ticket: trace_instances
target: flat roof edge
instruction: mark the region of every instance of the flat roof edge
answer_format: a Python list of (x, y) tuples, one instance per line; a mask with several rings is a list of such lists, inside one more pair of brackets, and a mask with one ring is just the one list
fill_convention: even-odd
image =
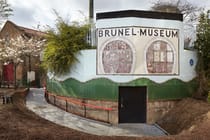
[(183, 21), (183, 15), (178, 13), (169, 13), (163, 12), (149, 11), (133, 10), (125, 10), (123, 11), (114, 11), (108, 12), (96, 13), (96, 20), (102, 19), (117, 18), (131, 17), (148, 18), (155, 19), (159, 19), (174, 20)]

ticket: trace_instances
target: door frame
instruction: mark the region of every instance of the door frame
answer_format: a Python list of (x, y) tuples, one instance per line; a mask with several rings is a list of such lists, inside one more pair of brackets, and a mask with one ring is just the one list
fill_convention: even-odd
[(146, 92), (144, 93), (145, 95), (145, 99), (146, 97), (145, 102), (145, 123), (147, 123), (147, 115), (148, 111), (147, 111), (148, 97), (148, 86), (144, 85), (142, 86), (119, 86), (118, 89), (118, 123), (122, 123), (124, 122), (120, 122), (120, 107), (121, 103), (120, 100), (121, 98), (120, 93), (120, 89), (121, 87), (130, 88), (136, 88), (134, 87), (139, 88), (145, 88)]

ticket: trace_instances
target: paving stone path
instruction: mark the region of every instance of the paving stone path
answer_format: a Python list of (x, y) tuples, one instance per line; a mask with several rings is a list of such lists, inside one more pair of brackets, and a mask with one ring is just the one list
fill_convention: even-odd
[(26, 105), (28, 109), (34, 112), (41, 117), (60, 125), (68, 127), (73, 129), (91, 134), (97, 135), (114, 136), (159, 136), (166, 135), (164, 131), (157, 126), (156, 125), (142, 124), (123, 124), (113, 125), (96, 121), (88, 119), (69, 113), (50, 104), (49, 104), (45, 101), (44, 94), (44, 90), (42, 89), (31, 88), (29, 93), (27, 96), (26, 101)]

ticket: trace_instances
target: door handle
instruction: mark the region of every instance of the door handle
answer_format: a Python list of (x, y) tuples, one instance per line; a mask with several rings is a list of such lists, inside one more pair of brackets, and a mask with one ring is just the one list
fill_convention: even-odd
[(123, 108), (124, 107), (123, 102), (123, 98), (121, 98), (120, 104), (120, 108)]
[(124, 107), (122, 102), (120, 105), (120, 108), (123, 108)]

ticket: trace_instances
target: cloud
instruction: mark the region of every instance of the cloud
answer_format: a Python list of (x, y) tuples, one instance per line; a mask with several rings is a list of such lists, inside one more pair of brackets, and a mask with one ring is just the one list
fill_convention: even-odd
[(30, 25), (33, 24), (35, 19), (34, 18), (35, 11), (32, 9), (27, 7), (23, 8), (18, 6), (16, 8), (15, 6), (15, 10), (13, 7), (14, 12), (13, 10), (13, 16), (12, 16), (8, 19), (14, 20), (12, 21), (16, 21), (14, 22), (20, 25), (25, 24), (26, 24), (26, 23)]
[(111, 0), (113, 1), (107, 0), (95, 0), (95, 10), (96, 12), (109, 11), (125, 10), (130, 9), (141, 10), (145, 10), (149, 9), (150, 3), (151, 0), (128, 0), (130, 1), (126, 0)]
[(95, 0), (95, 6), (94, 4), (95, 11), (107, 11), (112, 10), (112, 11), (117, 9), (121, 9), (122, 6), (120, 5), (122, 4), (120, 0)]
[[(27, 1), (19, 0), (8, 0), (8, 3), (11, 4), (12, 8), (14, 11), (14, 16), (10, 18), (16, 23), (21, 26), (32, 27), (36, 27), (38, 23), (39, 24), (44, 25), (48, 25), (53, 26), (56, 18), (52, 11), (54, 11), (51, 9), (55, 9), (62, 17), (67, 18), (72, 21), (73, 20), (79, 20), (84, 19), (84, 15), (88, 18), (89, 0), (25, 0)], [(150, 9), (152, 2), (157, 1), (155, 0), (94, 0), (94, 6), (95, 12), (105, 12), (110, 11), (125, 10), (129, 9), (142, 10), (146, 10)], [(188, 1), (199, 6), (210, 6), (210, 1), (202, 0), (190, 0)]]
[(23, 26), (29, 27), (37, 25), (38, 23), (42, 25), (48, 25), (53, 26), (54, 23), (56, 18), (55, 14), (53, 13), (53, 9), (54, 9), (58, 12), (60, 16), (64, 18), (68, 18), (72, 21), (73, 20), (83, 19), (83, 15), (80, 13), (84, 13), (85, 16), (88, 16), (88, 1), (86, 0), (28, 0), (23, 2), (22, 0), (8, 0), (8, 3), (10, 3), (14, 12), (14, 16), (10, 18), (15, 21), (18, 24), (23, 24)]
[(122, 1), (122, 5), (124, 9), (128, 9), (143, 10), (148, 10), (150, 8), (151, 4), (151, 0), (142, 0), (144, 1), (140, 0), (129, 0), (129, 2), (126, 0), (120, 0)]

